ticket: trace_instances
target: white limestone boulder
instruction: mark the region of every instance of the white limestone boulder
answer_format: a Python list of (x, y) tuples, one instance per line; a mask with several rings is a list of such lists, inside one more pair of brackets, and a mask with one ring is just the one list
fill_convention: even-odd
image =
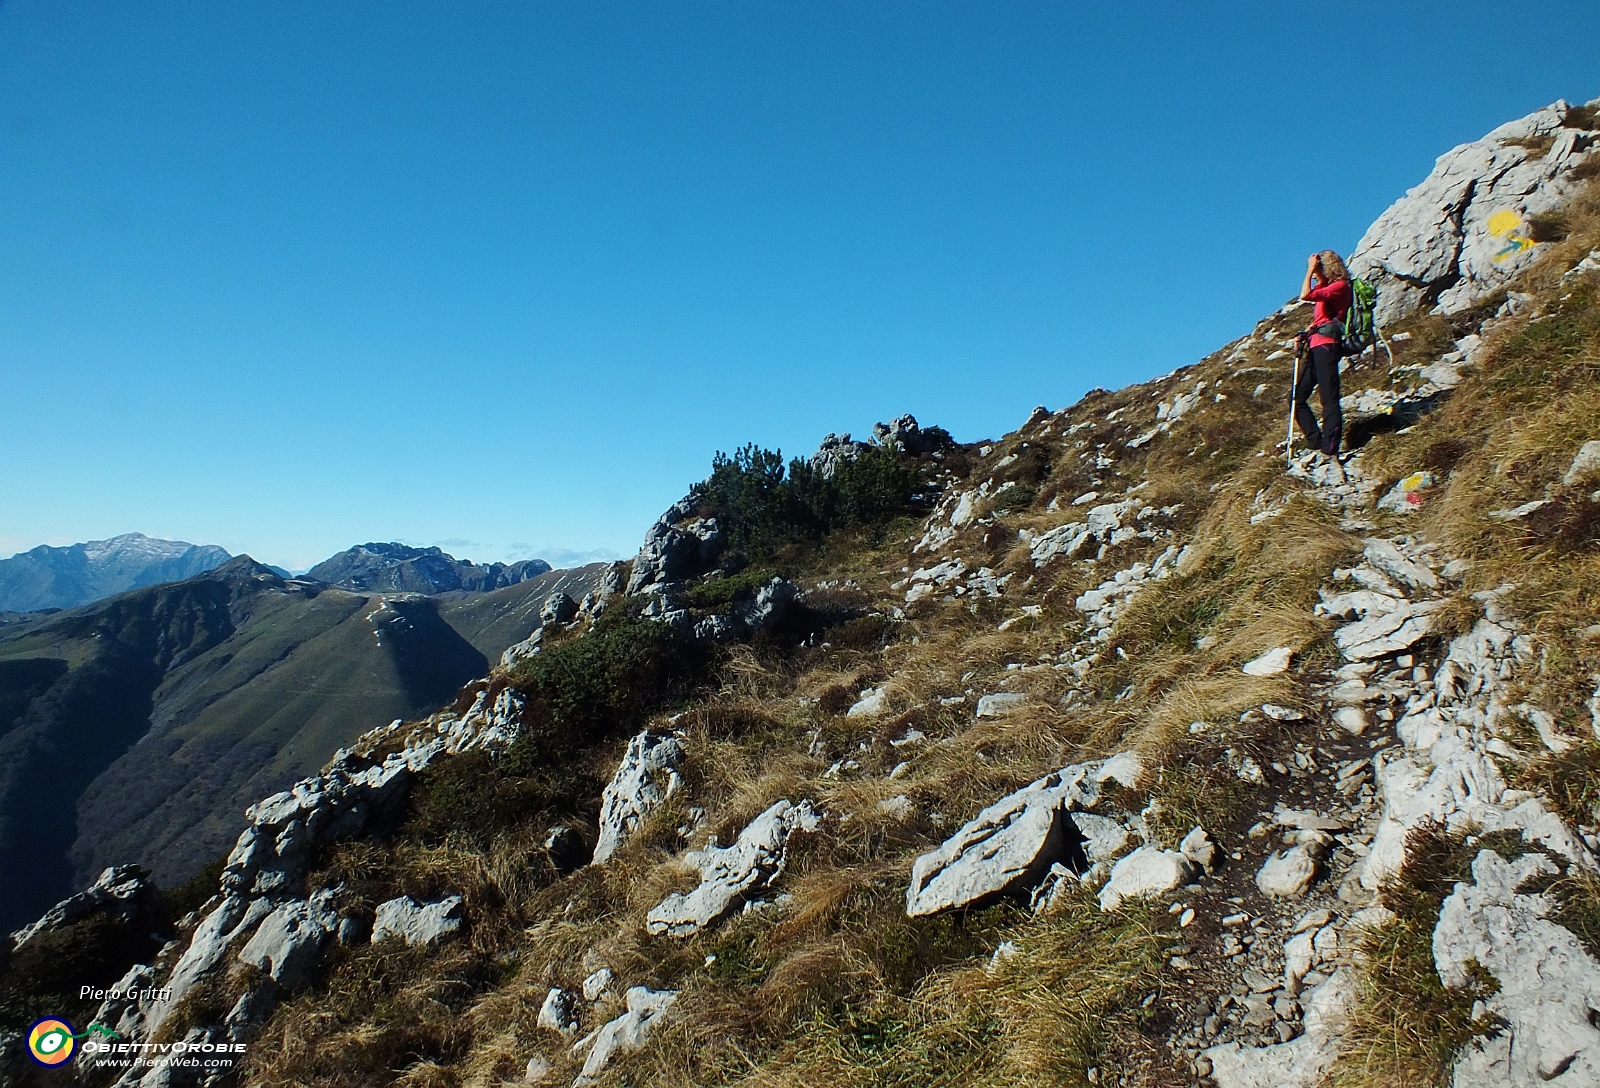
[(648, 913), (645, 921), (650, 935), (688, 936), (715, 923), (745, 901), (750, 894), (771, 884), (783, 871), (787, 863), (790, 838), (797, 831), (815, 831), (821, 822), (808, 800), (795, 805), (783, 799), (755, 818), (729, 847), (713, 847), (685, 854), (683, 861), (700, 872), (701, 880), (697, 888), (685, 894), (671, 894)]
[(1133, 898), (1152, 898), (1161, 896), (1191, 881), (1200, 867), (1183, 854), (1148, 845), (1140, 847), (1118, 861), (1112, 868), (1109, 880), (1099, 893), (1098, 897), (1102, 910), (1114, 910), (1125, 900)]
[(1406, 602), (1390, 611), (1371, 615), (1364, 619), (1341, 627), (1334, 635), (1335, 642), (1347, 660), (1362, 661), (1383, 657), (1404, 651), (1432, 632), (1432, 616), (1444, 605), (1443, 599), (1417, 602)]
[(1313, 848), (1302, 843), (1270, 855), (1259, 870), (1256, 879), (1257, 887), (1265, 894), (1276, 897), (1294, 898), (1303, 895), (1318, 874), (1319, 863)]
[(322, 892), (305, 900), (293, 900), (279, 906), (264, 918), (239, 954), (240, 961), (259, 968), (284, 987), (291, 988), (311, 980), (319, 968), (339, 922), (338, 914), (330, 908), (331, 894)]
[(1107, 828), (1087, 822), (1095, 840), (1078, 828), (1070, 813), (1090, 810), (1098, 803), (1101, 784), (1112, 779), (1130, 787), (1137, 783), (1141, 770), (1137, 755), (1124, 752), (1105, 761), (1073, 765), (1044, 777), (990, 805), (938, 847), (915, 860), (905, 906), (909, 917), (920, 917), (981, 902), (1000, 895), (1027, 892), (1039, 885), (1055, 864), (1064, 863), (1107, 836)]
[(1029, 697), (1024, 693), (1001, 692), (984, 695), (978, 700), (974, 715), (979, 718), (1000, 718), (1006, 716), (1027, 703)]
[(573, 1082), (574, 1088), (583, 1088), (594, 1083), (616, 1054), (641, 1050), (654, 1027), (676, 1001), (678, 994), (673, 991), (653, 991), (643, 987), (632, 987), (625, 994), (627, 1011), (575, 1045), (573, 1049), (574, 1057), (588, 1050), (583, 1069)]
[(1241, 671), (1246, 675), (1257, 677), (1268, 677), (1282, 674), (1287, 671), (1292, 659), (1292, 650), (1288, 647), (1280, 647), (1270, 649), (1244, 665)]
[(451, 895), (439, 901), (422, 903), (408, 896), (400, 896), (380, 904), (377, 909), (371, 938), (374, 943), (391, 938), (403, 939), (410, 946), (427, 946), (454, 935), (461, 929), (463, 901), (460, 895)]
[(1179, 852), (1195, 864), (1208, 871), (1212, 869), (1219, 849), (1204, 829), (1197, 825), (1180, 841)]
[(592, 860), (593, 864), (604, 863), (635, 832), (646, 816), (675, 792), (682, 782), (678, 770), (684, 758), (683, 746), (675, 737), (645, 731), (632, 738), (612, 779), (603, 792), (598, 838)]
[(1583, 484), (1600, 477), (1600, 439), (1584, 442), (1561, 480), (1564, 486), (1572, 487)]
[(537, 1025), (569, 1036), (575, 1033), (579, 1025), (576, 1015), (576, 1003), (572, 994), (564, 989), (556, 987), (549, 990), (537, 1016)]
[(1453, 1073), (1453, 1088), (1533, 1088), (1547, 1084), (1580, 1086), (1600, 1083), (1600, 962), (1588, 954), (1573, 934), (1547, 918), (1556, 903), (1545, 895), (1521, 894), (1516, 889), (1532, 876), (1555, 873), (1556, 867), (1544, 854), (1527, 854), (1511, 862), (1486, 849), (1473, 861), (1473, 884), (1459, 883), (1443, 904), (1433, 938), (1434, 959), (1442, 983), (1456, 990), (1470, 983), (1475, 966), (1488, 971), (1500, 986), (1486, 1001), (1487, 1012), (1506, 1021), (1505, 1030), (1474, 1040), (1459, 1054)]
[(861, 692), (859, 698), (846, 710), (846, 717), (870, 717), (880, 715), (889, 709), (887, 688), (883, 686), (868, 687)]

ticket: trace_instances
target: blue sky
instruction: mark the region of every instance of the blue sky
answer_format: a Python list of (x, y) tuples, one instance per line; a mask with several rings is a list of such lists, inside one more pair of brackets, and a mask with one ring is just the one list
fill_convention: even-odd
[(970, 441), (1014, 429), (1032, 409), (1163, 373), (1231, 340), (1296, 289), (1309, 250), (1350, 247), (1369, 223), (1452, 146), (1555, 99), (1600, 96), (1600, 7), (1590, 3), (1257, 4), (791, 3), (171, 3), (0, 1), (0, 553), (133, 531), (210, 543), (298, 569), (357, 541), (399, 539), (482, 560), (632, 551), (649, 522), (707, 470), (713, 452), (753, 440), (791, 455), (907, 410)]

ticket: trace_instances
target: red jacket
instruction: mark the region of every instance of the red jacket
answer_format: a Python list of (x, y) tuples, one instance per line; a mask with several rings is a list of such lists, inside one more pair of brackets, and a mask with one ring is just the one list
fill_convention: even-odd
[[(1315, 306), (1312, 329), (1330, 322), (1343, 322), (1352, 304), (1353, 298), (1351, 286), (1347, 280), (1339, 280), (1312, 289), (1306, 296)], [(1313, 347), (1337, 344), (1334, 338), (1313, 333), (1309, 343)]]

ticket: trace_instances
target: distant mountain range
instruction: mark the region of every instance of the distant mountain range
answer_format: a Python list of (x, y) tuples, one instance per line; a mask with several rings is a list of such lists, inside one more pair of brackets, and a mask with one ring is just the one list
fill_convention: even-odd
[[(553, 572), (516, 564), (519, 581), (490, 591), (424, 596), (393, 589), (353, 591), (303, 577), (295, 580), (242, 555), (186, 580), (141, 588), (64, 612), (0, 616), (0, 870), (16, 878), (0, 883), (0, 932), (24, 923), (114, 862), (138, 861), (171, 887), (226, 851), (244, 825), (243, 807), (319, 768), (337, 749), (372, 727), (433, 712), (540, 625), (540, 606), (557, 591), (579, 599), (596, 587), (606, 564)], [(389, 585), (470, 585), (513, 576), (511, 567), (479, 568), (429, 549), (398, 559), (381, 551), (401, 546), (367, 545), (330, 560), (338, 573)]]
[(43, 545), (0, 561), (0, 613), (72, 608), (133, 589), (191, 578), (224, 564), (232, 557), (222, 547), (151, 538), (140, 533), (128, 533), (108, 539), (57, 547)]
[[(152, 538), (137, 532), (60, 548), (44, 545), (0, 561), (0, 625), (5, 624), (4, 614), (80, 607), (133, 589), (189, 579), (227, 563), (232, 555), (222, 547)], [(457, 559), (437, 547), (417, 548), (397, 543), (364, 543), (333, 556), (307, 571), (307, 579), (358, 591), (433, 594), (456, 591), (488, 591), (514, 585), (551, 570), (550, 564), (540, 559), (482, 565)], [(266, 566), (282, 578), (291, 576), (284, 568)]]
[(485, 591), (507, 587), (552, 570), (550, 564), (540, 559), (525, 560), (510, 564), (496, 563), (485, 566), (454, 558), (437, 547), (416, 548), (396, 543), (369, 543), (353, 547), (326, 560), (306, 572), (306, 578), (361, 591), (434, 594), (458, 590)]

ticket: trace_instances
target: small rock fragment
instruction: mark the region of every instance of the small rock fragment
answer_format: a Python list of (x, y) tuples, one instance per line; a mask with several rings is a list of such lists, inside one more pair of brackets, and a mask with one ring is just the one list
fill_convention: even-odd
[(1279, 675), (1288, 670), (1292, 657), (1292, 649), (1280, 646), (1267, 651), (1243, 666), (1241, 671), (1246, 675), (1257, 677), (1266, 677)]
[(1268, 858), (1257, 874), (1256, 882), (1259, 889), (1265, 894), (1281, 897), (1297, 897), (1303, 894), (1317, 875), (1317, 860), (1306, 845), (1299, 844), (1287, 850), (1275, 853)]
[(1196, 873), (1196, 865), (1182, 854), (1144, 845), (1116, 863), (1106, 884), (1101, 890), (1098, 897), (1102, 910), (1113, 910), (1126, 898), (1159, 896), (1189, 882)]

